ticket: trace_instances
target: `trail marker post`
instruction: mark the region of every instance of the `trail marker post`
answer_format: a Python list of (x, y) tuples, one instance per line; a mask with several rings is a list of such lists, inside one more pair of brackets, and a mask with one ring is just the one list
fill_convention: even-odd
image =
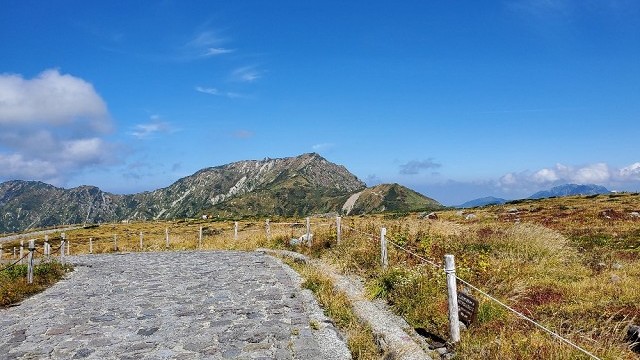
[(44, 254), (47, 259), (51, 258), (50, 257), (50, 252), (51, 250), (49, 242), (48, 235), (45, 235), (44, 242)]
[(165, 237), (166, 247), (168, 250), (169, 246), (169, 231), (167, 226), (165, 229)]
[(114, 251), (117, 251), (118, 250), (117, 241), (117, 234), (114, 234)]
[(237, 241), (238, 239), (238, 222), (236, 222), (238, 221), (234, 222), (234, 241)]
[(203, 228), (201, 225), (199, 228), (199, 233), (198, 248), (201, 249), (202, 249), (203, 232)]
[(449, 321), (450, 335), (450, 342), (455, 343), (460, 342), (459, 310), (458, 305), (457, 286), (456, 281), (455, 264), (454, 255), (444, 255), (445, 266), (444, 271), (445, 271), (447, 280)]
[(27, 282), (32, 285), (33, 281), (34, 259), (35, 244), (35, 240), (30, 240), (29, 243), (29, 250), (28, 259), (27, 266), (28, 264), (27, 273)]
[(311, 247), (312, 243), (311, 234), (310, 217), (306, 217), (306, 239), (309, 247)]
[(143, 232), (141, 231), (139, 235), (140, 237), (140, 249), (142, 252), (143, 248)]
[(64, 257), (65, 253), (65, 235), (63, 232), (61, 235), (60, 255), (60, 262), (61, 264), (65, 264), (65, 261)]
[(89, 253), (92, 254), (93, 254), (93, 240), (91, 237), (89, 240)]
[(382, 227), (384, 228), (381, 228), (380, 243), (381, 249), (381, 263), (384, 269), (386, 269), (388, 265), (387, 243), (386, 238), (386, 228)]

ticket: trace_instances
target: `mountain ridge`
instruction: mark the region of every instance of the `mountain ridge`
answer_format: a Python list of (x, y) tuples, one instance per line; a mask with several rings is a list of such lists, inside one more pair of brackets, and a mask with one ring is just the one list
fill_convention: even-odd
[[(68, 189), (60, 188), (38, 181), (11, 180), (0, 184), (0, 232), (12, 232), (55, 225), (113, 222), (127, 220), (147, 220), (198, 217), (204, 215), (223, 218), (255, 216), (299, 216), (317, 213), (341, 212), (345, 202), (355, 193), (362, 192), (369, 193), (365, 184), (343, 166), (332, 163), (316, 153), (306, 153), (298, 156), (274, 159), (246, 160), (201, 169), (191, 175), (183, 177), (166, 187), (134, 194), (122, 195), (109, 193), (89, 184)], [(383, 201), (367, 203), (358, 203), (357, 214), (389, 210), (402, 211), (418, 208), (442, 208), (438, 202), (397, 184), (376, 189), (383, 193)]]

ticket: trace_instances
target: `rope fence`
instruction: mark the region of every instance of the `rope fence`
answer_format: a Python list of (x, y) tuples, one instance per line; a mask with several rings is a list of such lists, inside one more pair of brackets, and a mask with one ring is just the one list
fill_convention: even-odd
[[(451, 266), (453, 267), (449, 270), (445, 264), (445, 274), (452, 277), (469, 288), (472, 289), (511, 312), (520, 318), (530, 323), (556, 339), (593, 359), (602, 360), (597, 356), (557, 333), (525, 315), (469, 282), (455, 275), (455, 268), (452, 261)], [(408, 254), (437, 269), (442, 269), (443, 265), (439, 264), (404, 247), (386, 238), (386, 229), (382, 228), (381, 236), (377, 237), (376, 235), (343, 225), (343, 226), (362, 235), (379, 241), (383, 244), (389, 243), (399, 250)], [(449, 303), (451, 328), (458, 327), (458, 330), (452, 329), (452, 336), (457, 342), (459, 341), (458, 312), (457, 306), (452, 306), (456, 309), (452, 309), (451, 298), (456, 298), (454, 289), (454, 296), (451, 296), (451, 286), (449, 286)], [(455, 325), (451, 318), (454, 311), (455, 313)], [(386, 259), (382, 259), (382, 267), (386, 266)], [(386, 250), (381, 250), (384, 258)], [(449, 255), (453, 262), (453, 255)], [(455, 281), (452, 286), (456, 288)]]
[[(343, 223), (341, 217), (337, 217), (334, 222), (311, 222), (309, 217), (303, 222), (271, 222), (267, 219), (264, 223), (245, 223), (241, 229), (238, 221), (233, 222), (231, 227), (214, 228), (215, 236), (223, 236), (234, 241), (239, 241), (239, 233), (252, 234), (263, 232), (268, 239), (274, 235), (275, 226), (289, 226), (290, 235), (296, 229), (305, 232), (299, 237), (300, 243), (306, 242), (311, 247), (313, 237), (312, 228), (322, 227), (331, 229), (335, 227), (337, 244), (344, 235), (343, 230), (347, 230), (374, 242), (379, 242), (380, 246), (382, 267), (386, 268), (388, 263), (387, 244), (404, 253), (436, 269), (443, 270), (447, 277), (449, 301), (449, 314), (451, 339), (454, 343), (460, 341), (458, 319), (457, 299), (453, 302), (456, 297), (457, 288), (456, 281), (461, 283), (543, 331), (553, 338), (594, 359), (600, 360), (597, 356), (517, 310), (483, 290), (456, 275), (455, 268), (452, 255), (445, 255), (445, 263), (440, 263), (409, 249), (387, 235), (386, 228), (382, 227), (379, 235), (374, 234)], [(53, 250), (46, 236), (44, 240), (44, 251), (35, 248), (32, 239), (29, 248), (29, 252), (20, 256), (18, 260), (0, 270), (6, 271), (29, 258), (29, 263), (33, 266), (33, 258), (36, 253), (45, 258), (58, 254), (63, 264), (65, 255), (70, 255), (70, 242), (63, 233), (61, 237), (60, 245)], [(162, 248), (159, 242), (164, 240), (165, 247), (169, 249), (172, 242), (172, 235), (167, 226), (164, 231), (145, 234), (141, 231), (137, 233), (127, 232), (128, 239), (139, 237), (139, 250), (144, 251), (144, 241), (154, 241), (154, 249)], [(102, 248), (112, 246), (113, 251), (119, 251), (118, 235), (114, 233), (113, 237), (105, 236), (88, 238), (89, 254), (94, 253), (94, 249), (99, 243)], [(204, 227), (193, 230), (196, 249), (202, 249), (205, 241)], [(25, 247), (21, 245), (21, 253)], [(29, 273), (32, 279), (32, 269)]]

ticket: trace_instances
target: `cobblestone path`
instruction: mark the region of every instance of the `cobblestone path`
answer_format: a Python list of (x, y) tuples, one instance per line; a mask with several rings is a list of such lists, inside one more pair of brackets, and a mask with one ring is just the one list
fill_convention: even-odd
[(261, 253), (216, 251), (212, 252), (177, 252), (94, 255), (71, 257), (76, 269), (69, 277), (44, 292), (27, 299), (19, 306), (0, 310), (0, 359), (81, 359), (346, 359), (350, 357), (345, 345), (329, 321), (322, 313), (309, 291), (300, 289), (297, 274), (276, 259)]

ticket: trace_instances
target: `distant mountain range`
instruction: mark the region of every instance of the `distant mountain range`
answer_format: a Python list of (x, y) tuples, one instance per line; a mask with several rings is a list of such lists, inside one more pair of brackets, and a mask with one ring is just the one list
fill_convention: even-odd
[(384, 211), (403, 211), (434, 210), (444, 208), (438, 202), (398, 184), (384, 184), (369, 188), (343, 166), (333, 164), (314, 152), (288, 158), (241, 161), (225, 165), (203, 169), (174, 183), (166, 188), (130, 195), (118, 195), (105, 192), (94, 186), (82, 186), (71, 189), (64, 189), (36, 181), (10, 181), (0, 184), (0, 232), (14, 232), (62, 224), (88, 224), (128, 220), (171, 219), (197, 217), (204, 215), (223, 218), (233, 218), (255, 216), (300, 216), (332, 212), (348, 214), (359, 214)]
[(557, 197), (579, 195), (586, 195), (607, 194), (611, 192), (603, 186), (596, 185), (592, 184), (565, 184), (558, 186), (554, 187), (548, 190), (542, 191), (537, 192), (530, 196), (529, 199), (537, 199), (553, 197)]
[(469, 201), (468, 201), (458, 206), (460, 208), (469, 208), (485, 206), (490, 205), (499, 205), (504, 204), (509, 201), (508, 200), (491, 196), (480, 198)]
[[(540, 191), (535, 193), (526, 199), (540, 199), (554, 197), (586, 195), (607, 194), (611, 192), (603, 186), (591, 184), (565, 184), (563, 185), (556, 186), (548, 190)], [(510, 201), (505, 199), (490, 196), (471, 200), (456, 207), (461, 208), (468, 208), (485, 206), (490, 205), (497, 205), (504, 204)]]

